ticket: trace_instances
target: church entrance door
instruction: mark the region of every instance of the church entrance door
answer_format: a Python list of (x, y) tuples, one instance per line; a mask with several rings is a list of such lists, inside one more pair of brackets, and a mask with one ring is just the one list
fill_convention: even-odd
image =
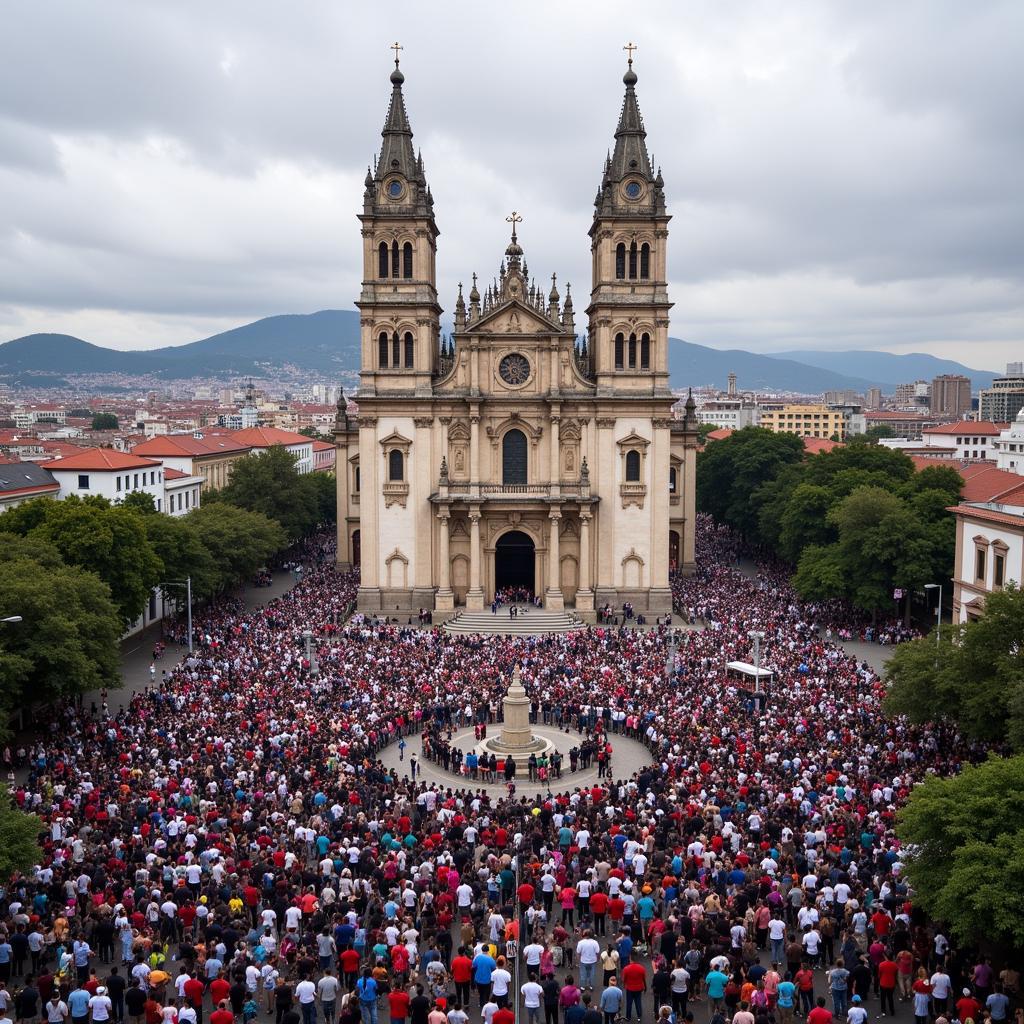
[(535, 546), (533, 540), (522, 531), (509, 531), (498, 539), (495, 549), (495, 587), (497, 592), (509, 588), (520, 589), (532, 595), (535, 591)]

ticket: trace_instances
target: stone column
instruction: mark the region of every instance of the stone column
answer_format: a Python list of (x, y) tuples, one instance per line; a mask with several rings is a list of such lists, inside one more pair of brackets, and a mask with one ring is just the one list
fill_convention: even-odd
[(439, 530), (439, 585), (435, 598), (435, 611), (454, 611), (454, 596), (450, 581), (450, 537), (449, 528), (450, 514), (448, 508), (443, 508), (437, 515)]
[(546, 608), (554, 610), (564, 610), (564, 601), (560, 586), (559, 526), (562, 515), (558, 509), (552, 509), (549, 515), (548, 572), (548, 583), (544, 603)]
[(580, 557), (579, 588), (576, 595), (576, 606), (578, 612), (594, 611), (594, 595), (591, 585), (590, 521), (591, 517), (589, 510), (585, 509), (580, 512)]
[(551, 497), (557, 497), (560, 493), (560, 417), (557, 407), (552, 411), (550, 419), (551, 431), (551, 438), (549, 458), (550, 462), (549, 472), (550, 490)]
[(532, 744), (532, 735), (529, 719), (530, 701), (521, 682), (520, 666), (516, 664), (513, 671), (512, 682), (503, 701), (503, 725), (500, 737), (501, 745), (511, 750), (528, 747)]
[(477, 407), (472, 407), (470, 417), (470, 454), (471, 496), (479, 497), (480, 492), (480, 448), (479, 429), (480, 417)]
[(483, 593), (481, 585), (481, 563), (482, 557), (480, 527), (481, 514), (478, 506), (471, 507), (469, 516), (471, 525), (470, 550), (470, 588), (467, 593), (466, 602), (466, 610), (483, 610)]

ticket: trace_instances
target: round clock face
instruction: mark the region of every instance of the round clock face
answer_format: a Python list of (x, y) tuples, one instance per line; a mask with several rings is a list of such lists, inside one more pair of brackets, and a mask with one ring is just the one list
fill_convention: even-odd
[(530, 365), (526, 357), (519, 353), (511, 353), (503, 358), (499, 365), (499, 373), (503, 381), (512, 385), (523, 385), (530, 377)]
[(642, 191), (642, 187), (637, 181), (629, 181), (625, 187), (625, 193), (628, 198), (634, 200), (640, 198)]
[(387, 187), (388, 195), (392, 198), (400, 198), (403, 192), (403, 187), (400, 181), (392, 180)]

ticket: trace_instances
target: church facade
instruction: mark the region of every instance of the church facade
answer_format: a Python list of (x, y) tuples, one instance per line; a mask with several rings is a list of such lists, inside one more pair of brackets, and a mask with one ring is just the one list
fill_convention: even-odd
[(581, 333), (569, 285), (537, 286), (518, 236), (519, 214), (510, 215), (511, 238), (492, 282), (458, 290), (452, 336), (442, 337), (436, 278), (438, 228), (422, 158), (415, 153), (402, 87), (405, 79), (396, 62), (379, 159), (366, 178), (362, 213), (361, 370), (356, 417), (340, 404), (336, 427), (340, 565), (360, 565), (359, 609), (388, 615), (430, 608), (443, 616), (460, 607), (483, 609), (502, 590), (530, 591), (552, 609), (573, 608), (586, 620), (607, 603), (662, 615), (671, 609), (669, 570), (692, 571), (694, 553), (694, 474), (697, 428), (691, 399), (682, 417), (673, 417), (667, 358), (669, 315), (666, 262), (669, 223), (662, 178), (650, 163), (631, 61), (612, 153), (605, 162), (590, 233), (592, 282)]

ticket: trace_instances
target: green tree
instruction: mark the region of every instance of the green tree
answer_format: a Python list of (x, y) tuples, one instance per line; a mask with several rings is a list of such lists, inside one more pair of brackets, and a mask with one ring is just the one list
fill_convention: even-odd
[(709, 423), (698, 423), (698, 431), (699, 441), (702, 443), (706, 442), (709, 434), (720, 428), (717, 424)]
[(994, 757), (949, 778), (930, 777), (914, 789), (897, 817), (897, 835), (910, 850), (903, 868), (915, 892), (915, 900), (934, 918), (949, 922), (953, 937), (961, 943), (984, 943), (1024, 952), (1024, 755), (1007, 758)]
[(114, 430), (119, 428), (118, 418), (115, 414), (107, 412), (97, 412), (92, 416), (91, 430)]
[(893, 438), (895, 434), (891, 426), (883, 423), (869, 427), (861, 436), (871, 442), (876, 443), (878, 439), (889, 438)]
[(316, 440), (324, 439), (324, 435), (322, 435), (319, 429), (315, 425), (312, 425), (301, 428), (298, 433), (306, 437)]
[(969, 738), (990, 744), (1009, 742), (1015, 750), (1024, 751), (1024, 609), (1024, 591), (1009, 585), (1005, 590), (987, 595), (984, 614), (980, 619), (941, 629), (941, 643), (937, 644), (934, 635), (897, 646), (885, 669), (888, 691), (885, 706), (890, 714), (901, 714), (918, 723), (940, 720), (952, 722)]
[[(210, 552), (201, 540), (197, 523), (186, 517), (175, 517), (154, 513), (144, 519), (146, 535), (165, 569), (160, 584), (180, 583), (191, 577), (193, 601), (204, 600), (216, 595), (220, 581), (218, 569)], [(177, 586), (163, 587), (165, 598), (184, 608), (187, 594), (186, 588)]]
[(108, 585), (121, 615), (124, 628), (128, 628), (143, 612), (152, 590), (163, 576), (163, 567), (147, 538), (142, 517), (136, 510), (95, 497), (80, 499), (75, 495), (61, 501), (43, 499), (25, 504), (5, 513), (0, 522), (0, 530), (34, 536), (53, 545), (68, 565), (75, 565), (93, 572)]
[[(119, 645), (123, 624), (107, 585), (93, 573), (64, 563), (55, 547), (34, 536), (24, 537), (8, 534), (0, 536), (0, 618), (20, 614), (22, 623), (5, 627), (0, 639), (0, 704), (7, 712), (28, 704), (81, 694), (95, 689), (120, 685)], [(5, 713), (0, 721), (8, 721)]]
[(317, 525), (325, 525), (337, 522), (337, 479), (335, 473), (313, 472), (303, 478), (315, 497), (317, 505)]
[(221, 592), (252, 576), (255, 571), (266, 564), (270, 557), (286, 545), (287, 539), (283, 530), (277, 522), (258, 512), (252, 512), (222, 502), (213, 504), (205, 504), (183, 518), (195, 528), (198, 539), (209, 553), (216, 568), (216, 591)]
[(313, 482), (296, 470), (295, 459), (283, 446), (273, 446), (261, 454), (247, 455), (233, 464), (230, 482), (220, 491), (219, 499), (243, 509), (259, 513), (278, 522), (283, 528), (288, 539), (294, 541), (312, 531), (318, 523), (319, 510)]
[(729, 525), (747, 538), (758, 533), (758, 523), (753, 497), (760, 487), (777, 476), (783, 466), (801, 461), (804, 453), (802, 440), (794, 434), (776, 433), (759, 427), (747, 427), (705, 447), (697, 456), (697, 508), (710, 513), (718, 521)]
[(40, 834), (43, 827), (41, 819), (34, 814), (25, 813), (15, 806), (6, 787), (0, 786), (0, 878), (6, 883), (14, 874), (27, 872), (41, 859)]
[(135, 510), (145, 516), (153, 515), (157, 515), (157, 511), (155, 501), (153, 497), (149, 492), (141, 490), (133, 490), (122, 499), (120, 503), (123, 507)]

